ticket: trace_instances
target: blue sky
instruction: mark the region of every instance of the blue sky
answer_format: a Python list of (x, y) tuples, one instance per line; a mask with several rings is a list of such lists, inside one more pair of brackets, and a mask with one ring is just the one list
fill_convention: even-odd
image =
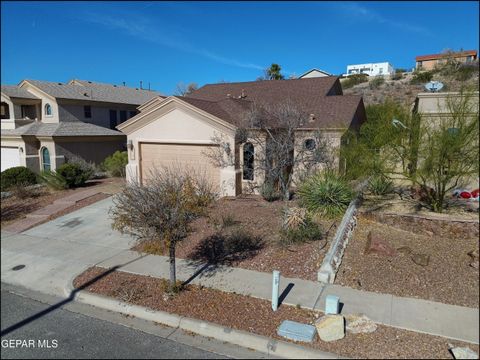
[(348, 64), (388, 61), (396, 67), (413, 68), (415, 56), (440, 52), (445, 49), (478, 49), (479, 37), (479, 2), (234, 2), (1, 2), (1, 79), (3, 84), (15, 84), (26, 78), (56, 81), (65, 81), (75, 78), (120, 84), (124, 81), (130, 86), (139, 86), (139, 82), (170, 95), (178, 82), (195, 82), (200, 85), (222, 81), (251, 81), (261, 75), (262, 69), (274, 62), (281, 65), (285, 74), (300, 74), (311, 68), (316, 67), (337, 74), (344, 73)]

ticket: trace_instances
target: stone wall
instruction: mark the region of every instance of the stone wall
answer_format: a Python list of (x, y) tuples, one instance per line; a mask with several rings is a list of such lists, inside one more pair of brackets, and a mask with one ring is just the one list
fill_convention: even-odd
[(407, 231), (414, 231), (423, 235), (448, 236), (455, 234), (456, 237), (467, 238), (479, 238), (479, 220), (439, 219), (417, 215), (405, 215), (385, 213), (370, 213), (368, 214), (362, 214), (362, 216), (375, 221), (391, 226)]

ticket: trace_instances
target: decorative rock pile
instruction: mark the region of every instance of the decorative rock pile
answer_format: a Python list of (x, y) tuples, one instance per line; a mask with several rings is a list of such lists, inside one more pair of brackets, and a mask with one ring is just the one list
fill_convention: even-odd
[(350, 314), (345, 316), (339, 315), (326, 315), (320, 318), (315, 322), (315, 326), (320, 339), (323, 341), (328, 342), (339, 340), (345, 338), (345, 331), (352, 334), (369, 333), (376, 331), (377, 325), (364, 314)]

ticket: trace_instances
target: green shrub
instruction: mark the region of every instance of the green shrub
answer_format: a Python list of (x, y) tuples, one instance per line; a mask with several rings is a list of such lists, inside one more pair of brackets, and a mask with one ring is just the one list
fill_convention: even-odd
[(317, 173), (306, 179), (306, 181), (300, 185), (298, 192), (300, 203), (310, 211), (314, 213), (318, 213), (327, 217), (335, 217), (341, 215), (346, 209), (354, 196), (354, 192), (348, 182), (342, 177), (330, 171)]
[(37, 183), (37, 176), (34, 172), (27, 168), (22, 166), (17, 166), (19, 167), (14, 167), (7, 169), (1, 173), (1, 191), (6, 191), (10, 188), (14, 186), (19, 185), (25, 186), (32, 185)]
[(460, 66), (455, 74), (455, 79), (459, 81), (464, 81), (468, 80), (473, 77), (476, 72), (478, 72), (478, 65), (465, 64)]
[(412, 84), (422, 84), (430, 82), (433, 78), (434, 71), (424, 71), (422, 72), (415, 72), (410, 82)]
[(128, 163), (128, 155), (127, 151), (116, 151), (115, 153), (107, 157), (103, 162), (102, 166), (111, 176), (116, 177), (125, 177), (125, 168)]
[(50, 188), (56, 190), (60, 190), (69, 188), (64, 177), (57, 173), (57, 172), (49, 170), (46, 170), (41, 172), (40, 177), (40, 181), (45, 184)]
[(390, 78), (393, 80), (399, 80), (403, 78), (403, 73), (397, 73), (397, 72)]
[(269, 202), (275, 201), (281, 199), (282, 197), (281, 195), (270, 182), (265, 182), (260, 188), (260, 193), (263, 198), (264, 199)]
[(407, 70), (402, 68), (397, 68), (396, 70), (395, 68), (395, 73), (398, 74), (403, 74), (403, 73), (407, 72)]
[(384, 176), (374, 176), (369, 180), (367, 189), (373, 194), (378, 195), (385, 195), (391, 193), (393, 190), (393, 181)]
[(381, 85), (385, 83), (385, 79), (383, 77), (379, 76), (372, 80), (369, 84), (370, 89), (376, 89), (380, 87)]
[(352, 87), (355, 85), (369, 81), (368, 80), (368, 75), (366, 74), (355, 74), (347, 77), (347, 79), (342, 83), (342, 87), (343, 89), (347, 89)]
[(308, 217), (305, 220), (304, 224), (297, 227), (287, 229), (283, 228), (280, 232), (280, 244), (285, 246), (295, 244), (300, 244), (305, 242), (312, 241), (321, 240), (323, 236), (323, 232), (319, 225), (314, 222)]
[(83, 186), (87, 180), (89, 180), (93, 173), (93, 169), (85, 167), (78, 163), (73, 162), (71, 163), (65, 163), (58, 167), (56, 172), (65, 179), (66, 184), (68, 188), (72, 188), (76, 187)]

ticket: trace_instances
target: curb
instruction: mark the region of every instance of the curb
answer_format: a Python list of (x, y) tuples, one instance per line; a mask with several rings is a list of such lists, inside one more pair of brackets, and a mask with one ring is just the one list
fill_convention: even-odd
[(94, 294), (84, 290), (76, 291), (74, 294), (73, 278), (64, 289), (64, 294), (68, 297), (72, 297), (72, 300), (97, 307), (107, 310), (117, 312), (145, 320), (163, 324), (170, 327), (177, 328), (204, 336), (261, 352), (270, 355), (286, 358), (299, 359), (337, 359), (344, 358), (334, 354), (325, 352), (278, 340), (259, 335), (255, 335), (251, 333), (226, 327), (209, 322), (181, 316), (162, 311), (153, 310), (136, 305), (130, 304), (101, 295)]

